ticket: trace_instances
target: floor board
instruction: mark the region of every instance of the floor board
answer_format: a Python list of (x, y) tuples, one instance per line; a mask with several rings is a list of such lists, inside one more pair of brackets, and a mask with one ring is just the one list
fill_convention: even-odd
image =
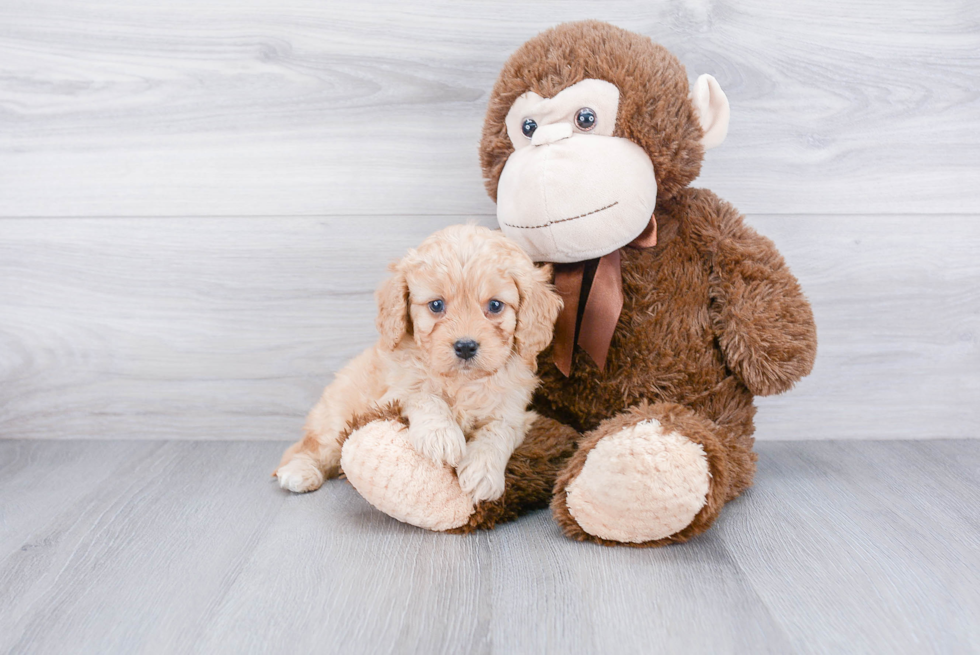
[(980, 529), (976, 521), (980, 441), (861, 442), (761, 442), (757, 486), (727, 507), (714, 529), (688, 544), (650, 550), (604, 548), (565, 540), (546, 511), (489, 532), (463, 537), (428, 533), (391, 520), (372, 509), (344, 481), (333, 481), (319, 492), (297, 497), (281, 491), (267, 477), (283, 445), (277, 442), (70, 441), (0, 441), (0, 653), (228, 652), (462, 653), (593, 652), (760, 653), (966, 653), (980, 649)]

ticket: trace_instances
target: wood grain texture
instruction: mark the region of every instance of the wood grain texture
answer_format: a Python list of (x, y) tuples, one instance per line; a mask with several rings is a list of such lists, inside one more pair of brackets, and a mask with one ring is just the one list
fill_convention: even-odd
[(398, 218), (89, 220), (33, 219), (0, 221), (0, 378), (5, 389), (0, 432), (5, 437), (168, 437), (243, 439), (289, 438), (298, 432), (306, 413), (333, 372), (375, 340), (373, 290), (386, 275), (385, 266), (434, 230), (456, 221), (445, 218), (414, 218), (409, 226)]
[[(0, 406), (0, 437), (73, 438), (289, 439), (298, 434), (303, 419), (334, 371), (375, 340), (373, 289), (385, 275), (385, 265), (431, 232), (462, 217), (347, 217), (343, 218), (113, 219), (7, 219), (0, 221), (0, 379), (5, 401)], [(980, 418), (980, 284), (976, 253), (980, 251), (980, 220), (975, 216), (949, 217), (784, 216), (751, 219), (752, 225), (775, 240), (815, 306), (820, 346), (815, 372), (788, 395), (760, 400), (759, 439), (795, 439), (976, 437)]]
[[(878, 444), (843, 442), (769, 443), (760, 446), (760, 477), (751, 491), (751, 503), (734, 503), (719, 535), (772, 614), (780, 617), (795, 650), (802, 653), (850, 652), (970, 653), (980, 651), (980, 595), (977, 584), (980, 573), (980, 536), (976, 509), (980, 504), (976, 482), (980, 469), (979, 442), (890, 442)], [(924, 626), (933, 623), (944, 626), (942, 637)], [(767, 544), (760, 544), (758, 534), (767, 534)]]
[(966, 0), (850, 2), (846, 0), (623, 2), (506, 3), (497, 1), (404, 3), (388, 0), (354, 3), (287, 0), (76, 3), (65, 0), (11, 0), (0, 6), (0, 216), (157, 216), (494, 214), (481, 183), (476, 151), (488, 92), (507, 55), (535, 33), (563, 21), (597, 17), (651, 36), (677, 53), (692, 76), (708, 71), (719, 79), (733, 103), (733, 122), (727, 143), (709, 154), (701, 181), (748, 213), (975, 213), (980, 205), (977, 176), (980, 142), (980, 4)]
[(487, 533), (459, 536), (430, 533), (401, 524), (372, 509), (344, 481), (332, 481), (316, 493), (296, 497), (280, 490), (266, 477), (284, 443), (0, 441), (2, 519), (19, 525), (0, 542), (0, 653), (282, 652), (567, 653), (623, 652), (704, 653), (966, 653), (980, 649), (980, 527), (976, 519), (980, 441), (763, 443), (756, 487), (727, 507), (713, 530), (687, 544), (652, 550), (611, 549), (566, 540), (545, 511)]

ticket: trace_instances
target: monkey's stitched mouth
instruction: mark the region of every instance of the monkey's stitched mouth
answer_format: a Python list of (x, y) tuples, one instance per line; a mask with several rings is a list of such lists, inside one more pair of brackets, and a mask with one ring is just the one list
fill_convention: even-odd
[(502, 223), (505, 225), (517, 229), (538, 229), (548, 227), (555, 224), (572, 221), (598, 213), (618, 205), (618, 200), (606, 206), (574, 217), (572, 217), (550, 221), (541, 225), (527, 226), (515, 225), (507, 223)]

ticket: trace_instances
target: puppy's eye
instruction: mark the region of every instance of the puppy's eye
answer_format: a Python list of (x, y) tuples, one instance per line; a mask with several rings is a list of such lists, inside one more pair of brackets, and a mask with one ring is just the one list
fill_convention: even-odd
[(522, 132), (524, 136), (530, 139), (537, 127), (537, 122), (530, 118), (525, 118), (522, 124)]
[(596, 113), (593, 109), (585, 107), (587, 108), (581, 108), (576, 115), (575, 123), (583, 131), (591, 131), (595, 126), (597, 118)]
[(437, 314), (444, 312), (445, 306), (444, 301), (440, 299), (432, 301), (428, 303), (428, 307), (432, 313)]
[(504, 303), (498, 300), (494, 299), (488, 302), (488, 312), (492, 314), (498, 314), (502, 311), (504, 307)]

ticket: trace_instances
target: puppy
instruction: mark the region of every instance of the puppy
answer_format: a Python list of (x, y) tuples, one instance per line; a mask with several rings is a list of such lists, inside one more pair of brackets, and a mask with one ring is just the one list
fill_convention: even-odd
[(307, 418), (304, 438), (286, 451), (275, 474), (281, 486), (294, 492), (309, 492), (340, 472), (340, 436), (354, 416), (397, 400), (409, 422), (408, 438), (416, 450), (435, 461), (455, 466), (461, 487), (475, 502), (495, 499), (503, 495), (505, 467), (512, 453), (524, 438), (528, 405), (536, 385), (536, 357), (550, 342), (562, 301), (550, 285), (551, 267), (536, 268), (529, 257), (513, 242), (499, 232), (471, 225), (450, 227), (435, 233), (390, 268), (393, 274), (377, 291), (379, 341), (339, 371)]

